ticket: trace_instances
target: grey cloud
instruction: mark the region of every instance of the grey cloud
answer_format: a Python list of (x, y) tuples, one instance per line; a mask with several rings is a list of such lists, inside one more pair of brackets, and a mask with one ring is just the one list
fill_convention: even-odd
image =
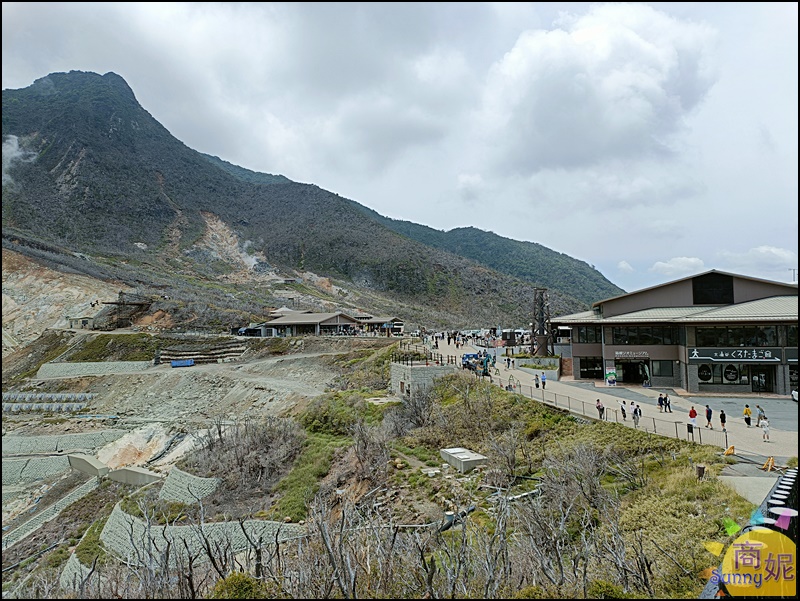
[(707, 28), (677, 21), (645, 5), (616, 6), (604, 5), (595, 8), (587, 15), (564, 23), (565, 29), (549, 31), (529, 31), (522, 34), (514, 47), (491, 71), (487, 85), (483, 116), (488, 136), (507, 136), (508, 143), (496, 158), (496, 165), (522, 173), (533, 173), (546, 168), (573, 168), (601, 163), (611, 159), (663, 158), (672, 154), (671, 138), (683, 131), (683, 119), (706, 95), (713, 82), (707, 56), (711, 51), (713, 35)]

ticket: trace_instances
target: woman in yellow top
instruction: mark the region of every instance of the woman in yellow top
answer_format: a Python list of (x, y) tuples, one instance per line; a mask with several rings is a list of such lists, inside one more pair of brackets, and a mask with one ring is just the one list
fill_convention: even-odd
[(744, 420), (748, 428), (751, 427), (751, 409), (750, 409), (748, 404), (746, 404), (744, 410), (743, 414), (744, 416)]

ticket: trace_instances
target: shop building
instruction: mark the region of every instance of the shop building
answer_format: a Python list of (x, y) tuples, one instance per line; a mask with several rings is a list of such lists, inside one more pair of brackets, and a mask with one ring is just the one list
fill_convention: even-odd
[(590, 311), (552, 318), (555, 353), (561, 357), (562, 375), (572, 375), (575, 380), (605, 380), (608, 384), (619, 383), (680, 388), (688, 391), (729, 394), (760, 393), (790, 394), (798, 385), (798, 284), (782, 283), (713, 270), (708, 272), (593, 303)]

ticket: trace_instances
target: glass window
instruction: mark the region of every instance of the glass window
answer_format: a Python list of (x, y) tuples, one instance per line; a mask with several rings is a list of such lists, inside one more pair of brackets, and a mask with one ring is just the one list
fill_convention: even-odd
[(714, 328), (702, 327), (696, 327), (696, 345), (699, 347), (712, 347), (717, 346), (717, 340)]
[(580, 378), (585, 379), (604, 379), (603, 366), (602, 357), (585, 357), (580, 359), (580, 366), (579, 370)]
[(759, 346), (765, 346), (769, 347), (778, 345), (778, 337), (777, 326), (765, 326), (760, 328), (759, 327), (760, 333), (758, 337), (759, 341)]
[(601, 328), (600, 326), (589, 326), (587, 327), (577, 327), (578, 333), (577, 343), (598, 343), (602, 341)]
[(655, 344), (655, 340), (652, 333), (652, 328), (648, 326), (641, 326), (637, 328), (638, 330), (638, 344), (645, 345), (651, 345)]
[(652, 366), (653, 376), (672, 377), (674, 374), (673, 369), (674, 361), (662, 360), (652, 360)]
[(787, 329), (787, 347), (798, 347), (798, 325), (790, 325)]
[(746, 345), (747, 341), (745, 335), (745, 328), (739, 327), (729, 327), (727, 330), (727, 342), (726, 346), (738, 347), (742, 347)]

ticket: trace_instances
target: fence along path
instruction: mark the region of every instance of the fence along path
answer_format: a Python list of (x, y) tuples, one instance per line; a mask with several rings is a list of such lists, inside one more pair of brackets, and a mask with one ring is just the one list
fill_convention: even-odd
[[(669, 418), (644, 415), (640, 418), (638, 426), (635, 426), (630, 410), (624, 419), (618, 403), (626, 399), (615, 399), (610, 402), (608, 393), (597, 393), (606, 397), (603, 401), (605, 409), (602, 421), (621, 423), (650, 433), (728, 449), (728, 434), (719, 430), (706, 430), (701, 427), (689, 428), (690, 424), (686, 423), (683, 411), (657, 414)], [(521, 383), (520, 379), (512, 374), (506, 378), (495, 376), (493, 382), (504, 388), (511, 387), (510, 391), (575, 414), (601, 421), (596, 405), (596, 398), (592, 401), (575, 398), (568, 394), (556, 392), (553, 388), (559, 385), (548, 381), (551, 390), (543, 389)], [(646, 405), (645, 412), (654, 408), (650, 405)], [(525, 368), (518, 368), (514, 371), (524, 372)]]
[[(489, 378), (492, 383), (510, 391), (590, 419), (600, 420), (595, 404), (598, 397), (605, 407), (603, 420), (622, 424), (635, 428), (630, 411), (623, 420), (619, 404), (625, 399), (614, 396), (611, 390), (604, 391), (579, 387), (561, 382), (554, 378), (552, 370), (547, 370), (548, 378), (546, 388), (534, 387), (534, 377), (541, 371), (521, 367), (507, 368), (503, 357), (498, 353), (495, 368), (491, 370)], [(729, 445), (728, 433), (718, 429), (710, 430), (699, 427), (688, 428), (687, 411), (679, 403), (686, 402), (671, 394), (673, 413), (657, 413), (654, 397), (652, 405), (646, 403), (644, 395), (640, 404), (644, 414), (639, 421), (638, 429), (654, 434), (727, 449)], [(446, 339), (438, 341), (442, 352), (448, 354), (479, 352), (476, 348), (468, 344), (456, 349), (454, 344), (448, 345)], [(649, 393), (657, 397), (658, 391), (648, 389)]]

